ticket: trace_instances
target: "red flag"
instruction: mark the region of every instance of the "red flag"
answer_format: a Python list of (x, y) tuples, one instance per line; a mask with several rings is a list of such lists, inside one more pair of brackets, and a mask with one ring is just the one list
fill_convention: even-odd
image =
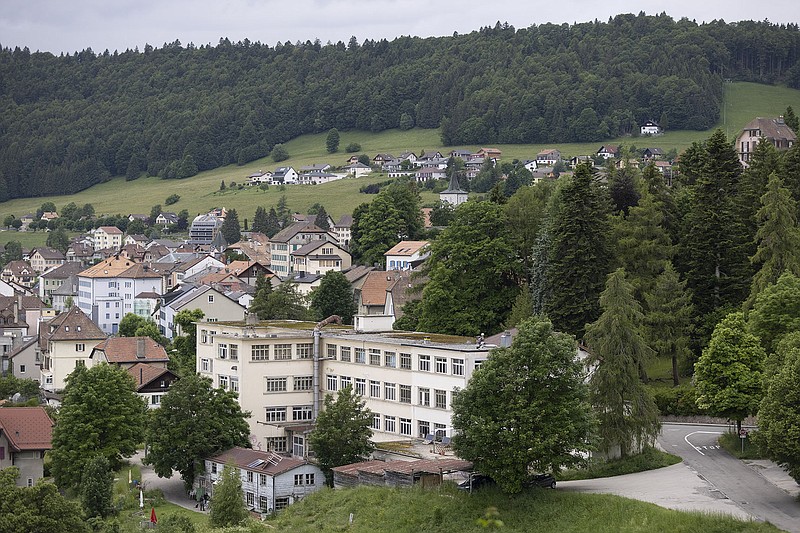
[(151, 508), (150, 522), (154, 524), (158, 523), (157, 522), (157, 520), (156, 513), (154, 507)]

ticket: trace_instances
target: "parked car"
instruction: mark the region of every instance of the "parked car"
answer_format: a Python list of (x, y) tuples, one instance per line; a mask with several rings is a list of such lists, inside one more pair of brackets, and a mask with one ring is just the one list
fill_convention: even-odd
[(457, 487), (462, 490), (470, 491), (470, 489), (475, 490), (485, 487), (490, 486), (497, 485), (494, 479), (488, 476), (481, 474), (473, 474), (470, 479), (468, 479), (458, 484)]
[(548, 474), (539, 474), (531, 477), (526, 485), (533, 486), (556, 489), (556, 480), (552, 475)]

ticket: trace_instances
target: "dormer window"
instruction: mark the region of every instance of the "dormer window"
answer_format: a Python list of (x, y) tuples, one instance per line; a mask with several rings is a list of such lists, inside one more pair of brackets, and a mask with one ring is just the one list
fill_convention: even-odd
[(65, 326), (64, 328), (65, 332), (69, 332), (69, 326)]

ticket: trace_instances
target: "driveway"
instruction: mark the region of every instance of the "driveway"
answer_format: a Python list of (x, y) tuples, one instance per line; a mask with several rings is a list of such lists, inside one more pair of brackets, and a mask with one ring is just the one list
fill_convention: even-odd
[(172, 478), (161, 478), (156, 475), (152, 466), (142, 464), (143, 455), (143, 451), (140, 451), (130, 459), (131, 463), (139, 466), (142, 474), (142, 482), (145, 489), (159, 489), (163, 492), (165, 499), (171, 503), (175, 504), (190, 510), (200, 512), (195, 506), (196, 502), (190, 499), (185, 489), (179, 472), (173, 471)]

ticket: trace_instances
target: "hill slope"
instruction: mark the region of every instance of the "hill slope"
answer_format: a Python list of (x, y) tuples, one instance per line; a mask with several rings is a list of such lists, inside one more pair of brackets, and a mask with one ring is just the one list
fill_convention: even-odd
[(234, 44), (223, 38), (217, 46), (185, 47), (177, 42), (155, 49), (97, 54), (90, 50), (63, 57), (17, 49), (0, 50), (0, 198), (73, 193), (120, 174), (134, 180), (141, 172), (176, 179), (232, 163), (245, 163), (266, 155), (276, 145), (301, 135), (335, 128), (378, 132), (398, 127), (439, 128), (444, 145), (599, 141), (632, 132), (645, 119), (657, 119), (672, 129), (706, 130), (717, 121), (722, 97), (722, 72), (728, 78), (800, 86), (800, 34), (796, 26), (784, 27), (761, 22), (699, 24), (662, 15), (648, 17), (642, 13), (575, 25), (545, 24), (518, 30), (501, 24), (464, 35), (425, 39), (415, 38), (330, 44), (286, 43), (272, 47), (246, 41)]

